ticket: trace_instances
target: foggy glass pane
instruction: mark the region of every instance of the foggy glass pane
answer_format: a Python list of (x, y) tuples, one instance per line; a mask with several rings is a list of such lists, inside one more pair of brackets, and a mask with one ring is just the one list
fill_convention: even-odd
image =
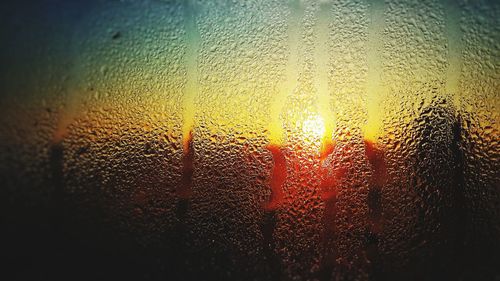
[(6, 260), (5, 280), (500, 280), (500, 150), (499, 145), (500, 95), (500, 5), (499, 1), (309, 0), (100, 0), (84, 1), (42, 0), (38, 1), (7, 1), (0, 10), (0, 188), (2, 260)]

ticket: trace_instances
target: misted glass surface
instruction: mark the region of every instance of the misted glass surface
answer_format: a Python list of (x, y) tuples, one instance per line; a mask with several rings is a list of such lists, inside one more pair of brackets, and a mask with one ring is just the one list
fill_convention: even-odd
[(452, 280), (500, 280), (500, 160), (499, 137), (500, 87), (500, 5), (499, 1), (307, 0), (210, 0), (78, 1), (43, 0), (3, 4), (0, 13), (0, 170), (1, 240), (6, 280)]

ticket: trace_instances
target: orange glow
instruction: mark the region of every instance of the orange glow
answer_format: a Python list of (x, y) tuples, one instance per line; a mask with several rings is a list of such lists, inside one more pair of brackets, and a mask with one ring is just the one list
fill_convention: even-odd
[(328, 156), (330, 154), (334, 151), (335, 146), (335, 142), (333, 140), (325, 138), (324, 136), (320, 149), (320, 155), (319, 157), (321, 162), (323, 162)]
[(385, 164), (384, 153), (382, 149), (378, 147), (375, 143), (369, 140), (365, 140), (365, 154), (370, 164), (373, 173), (370, 181), (372, 185), (379, 188), (386, 183), (387, 179), (387, 173)]
[(193, 165), (194, 158), (193, 135), (192, 129), (189, 133), (184, 136), (183, 143), (183, 153), (182, 164), (183, 162), (181, 182), (176, 192), (179, 197), (185, 199), (190, 198), (192, 191), (192, 177), (194, 169), (194, 163)]
[[(342, 168), (335, 169), (333, 173), (329, 173), (328, 167), (321, 166), (320, 171), (322, 178), (320, 185), (320, 195), (322, 200), (327, 201), (331, 199), (336, 197), (338, 192), (338, 183), (344, 176), (346, 172), (346, 169), (341, 167)], [(322, 164), (330, 154), (334, 152), (336, 145), (334, 141), (328, 139), (324, 139), (321, 146), (320, 153), (320, 160)]]

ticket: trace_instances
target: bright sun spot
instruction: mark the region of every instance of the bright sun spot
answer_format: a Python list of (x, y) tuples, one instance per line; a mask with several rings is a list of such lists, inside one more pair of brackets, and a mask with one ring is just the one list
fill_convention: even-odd
[(302, 131), (304, 135), (304, 136), (316, 138), (322, 138), (325, 132), (325, 125), (323, 120), (321, 116), (317, 115), (312, 115), (302, 122)]

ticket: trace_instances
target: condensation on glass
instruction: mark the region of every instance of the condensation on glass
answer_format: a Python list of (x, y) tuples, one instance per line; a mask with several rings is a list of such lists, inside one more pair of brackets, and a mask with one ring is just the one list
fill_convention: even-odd
[[(41, 210), (36, 219), (57, 218), (55, 223), (93, 238), (102, 234), (112, 243), (115, 238), (134, 249), (155, 249), (169, 262), (161, 268), (167, 275), (179, 268), (224, 279), (359, 280), (425, 276), (436, 273), (459, 278), (461, 268), (473, 267), (475, 274), (498, 278), (500, 231), (499, 151), (500, 61), (500, 5), (494, 1), (311, 0), (197, 1), (122, 1), (46, 4), (5, 12), (1, 66), (0, 163), (4, 207), (12, 221), (34, 215), (23, 210)], [(485, 254), (480, 264), (468, 263)]]

